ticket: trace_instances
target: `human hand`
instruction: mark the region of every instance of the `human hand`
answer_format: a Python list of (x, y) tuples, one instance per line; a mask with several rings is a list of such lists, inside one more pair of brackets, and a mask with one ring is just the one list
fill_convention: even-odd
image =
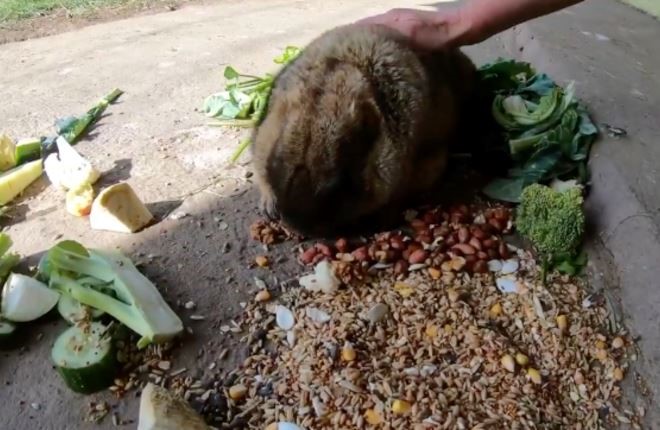
[(385, 13), (360, 20), (355, 24), (380, 24), (394, 29), (410, 39), (417, 48), (428, 50), (436, 50), (461, 45), (461, 37), (468, 33), (469, 27), (459, 7), (447, 7), (437, 11), (427, 11), (411, 9), (393, 9)]

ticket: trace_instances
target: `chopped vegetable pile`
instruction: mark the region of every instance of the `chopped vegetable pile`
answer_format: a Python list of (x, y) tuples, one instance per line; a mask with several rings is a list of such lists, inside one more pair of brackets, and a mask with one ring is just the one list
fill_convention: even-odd
[(511, 60), (500, 60), (480, 67), (481, 82), (493, 95), (492, 114), (499, 125), (503, 128), (508, 145), (507, 149), (514, 162), (514, 167), (510, 169), (506, 178), (496, 179), (486, 186), (484, 193), (493, 199), (517, 203), (525, 186), (536, 183), (548, 183), (554, 179), (576, 179), (583, 184), (587, 179), (587, 161), (590, 148), (597, 135), (597, 130), (583, 105), (576, 99), (572, 83), (565, 88), (559, 86), (545, 74), (537, 73), (530, 64)]
[[(71, 325), (56, 341), (52, 351), (52, 359), (68, 387), (77, 392), (90, 393), (105, 389), (113, 382), (118, 370), (113, 340), (118, 339), (129, 329), (142, 337), (136, 344), (140, 349), (152, 343), (161, 345), (183, 333), (183, 323), (165, 301), (154, 284), (137, 270), (130, 259), (118, 252), (87, 249), (77, 242), (68, 240), (60, 242), (43, 255), (35, 277), (10, 272), (20, 259), (17, 254), (7, 253), (12, 244), (11, 238), (0, 232), (0, 276), (7, 279), (3, 286), (0, 310), (0, 347), (10, 346), (15, 337), (16, 323), (26, 323), (42, 318), (54, 309)], [(117, 322), (109, 321), (111, 316)]]
[[(55, 122), (56, 136), (21, 139), (16, 143), (6, 135), (0, 135), (0, 197), (0, 205), (5, 205), (9, 203), (46, 172), (52, 183), (57, 186), (71, 191), (67, 197), (67, 208), (71, 214), (81, 216), (87, 214), (93, 195), (90, 188), (100, 175), (90, 164), (71, 147), (81, 138), (91, 125), (98, 121), (108, 105), (116, 101), (124, 92), (116, 88), (79, 117), (71, 116), (59, 119)], [(90, 204), (80, 204), (81, 196)]]

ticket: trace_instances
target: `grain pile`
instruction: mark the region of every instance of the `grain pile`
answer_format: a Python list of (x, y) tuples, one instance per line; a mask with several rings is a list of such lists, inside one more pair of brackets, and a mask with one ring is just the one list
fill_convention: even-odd
[(638, 417), (616, 410), (621, 393), (619, 383), (625, 377), (628, 343), (625, 331), (614, 332), (608, 328), (608, 313), (603, 298), (589, 294), (579, 280), (551, 275), (543, 285), (539, 270), (531, 254), (506, 244), (501, 236), (511, 228), (507, 209), (461, 208), (409, 214), (410, 229), (380, 235), (356, 245), (340, 239), (334, 247), (323, 243), (301, 251), (301, 261), (310, 265), (331, 261), (335, 272), (344, 281), (341, 288), (311, 291), (303, 288), (284, 289), (281, 294), (261, 292), (247, 309), (240, 325), (250, 333), (245, 338), (252, 341), (251, 354), (231, 376), (232, 385), (223, 390), (229, 404), (227, 422), (240, 416), (246, 428), (263, 429), (280, 421), (295, 423), (303, 429), (426, 429), (531, 429), (544, 428), (599, 429), (609, 421), (631, 422), (636, 429)]

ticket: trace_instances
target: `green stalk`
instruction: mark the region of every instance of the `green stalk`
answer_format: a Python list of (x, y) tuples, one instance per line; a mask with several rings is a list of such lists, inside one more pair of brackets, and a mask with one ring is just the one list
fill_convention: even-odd
[(209, 126), (218, 127), (225, 127), (230, 126), (242, 128), (252, 128), (255, 124), (254, 120), (242, 119), (217, 119), (213, 122), (208, 123)]
[(230, 161), (232, 164), (235, 163), (240, 156), (243, 152), (251, 143), (251, 139), (249, 138), (245, 138), (240, 142), (239, 146), (234, 153)]
[(77, 282), (69, 279), (54, 272), (51, 277), (50, 285), (57, 290), (68, 295), (79, 302), (93, 308), (98, 309), (112, 316), (125, 325), (137, 333), (149, 332), (149, 327), (143, 324), (142, 318), (136, 318), (130, 306), (114, 298), (88, 287), (82, 286)]

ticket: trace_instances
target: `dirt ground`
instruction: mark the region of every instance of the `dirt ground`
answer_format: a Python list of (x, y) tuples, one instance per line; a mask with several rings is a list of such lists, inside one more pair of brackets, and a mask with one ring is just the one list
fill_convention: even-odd
[[(303, 44), (324, 29), (394, 7), (423, 6), (428, 3), (412, 1), (320, 0), (248, 0), (239, 2), (221, 1), (187, 5), (160, 13), (154, 9), (123, 20), (136, 11), (109, 11), (90, 20), (42, 17), (15, 29), (0, 29), (0, 43), (36, 36), (45, 37), (4, 44), (0, 49), (3, 78), (0, 82), (2, 130), (15, 138), (51, 134), (55, 118), (84, 111), (99, 97), (117, 86), (126, 92), (78, 149), (104, 172), (100, 186), (126, 179), (160, 219), (157, 224), (134, 236), (92, 231), (87, 220), (70, 217), (64, 209), (63, 195), (42, 181), (13, 207), (7, 232), (14, 238), (16, 250), (26, 256), (29, 264), (35, 264), (42, 252), (64, 237), (78, 240), (90, 247), (117, 247), (143, 264), (147, 275), (157, 282), (193, 334), (185, 338), (183, 347), (175, 354), (173, 367), (187, 368), (194, 377), (205, 374), (213, 362), (220, 369), (231, 369), (244, 356), (238, 338), (218, 330), (241, 311), (241, 303), (251, 300), (256, 290), (255, 275), (270, 285), (300, 276), (301, 271), (287, 243), (268, 252), (275, 264), (273, 270), (249, 267), (255, 256), (266, 252), (261, 245), (248, 239), (248, 226), (256, 217), (256, 193), (251, 182), (247, 155), (232, 167), (227, 162), (239, 140), (240, 132), (206, 126), (206, 120), (199, 110), (204, 97), (222, 87), (222, 68), (229, 63), (246, 72), (263, 73), (274, 65), (269, 61), (288, 44)], [(106, 393), (85, 397), (69, 392), (54, 371), (49, 358), (51, 345), (64, 324), (56, 319), (31, 325), (25, 332), (23, 350), (0, 355), (0, 382), (4, 385), (0, 410), (3, 429), (53, 429), (114, 428), (108, 418), (99, 425), (84, 423), (88, 401), (107, 400), (129, 429), (136, 426), (138, 399), (130, 398), (118, 402)], [(469, 50), (478, 64), (502, 55), (500, 40), (496, 40)], [(182, 307), (189, 300), (198, 305), (193, 312)], [(202, 322), (189, 319), (192, 313), (206, 317)], [(221, 360), (217, 355), (227, 347), (230, 355)]]
[(121, 6), (105, 7), (75, 15), (62, 8), (49, 13), (27, 19), (0, 23), (0, 44), (20, 41), (52, 35), (75, 30), (86, 26), (134, 16), (145, 15), (176, 10), (180, 7), (187, 4), (203, 4), (206, 0), (158, 0), (144, 4), (133, 3)]

